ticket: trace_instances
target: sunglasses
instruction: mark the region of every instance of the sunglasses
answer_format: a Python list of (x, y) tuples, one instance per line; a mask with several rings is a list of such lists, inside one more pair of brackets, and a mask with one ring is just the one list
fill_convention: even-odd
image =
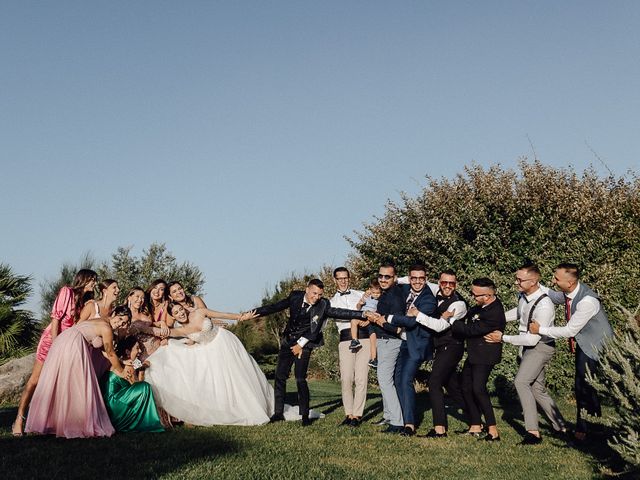
[(378, 278), (381, 279), (388, 280), (393, 278), (393, 276), (391, 275), (378, 274)]

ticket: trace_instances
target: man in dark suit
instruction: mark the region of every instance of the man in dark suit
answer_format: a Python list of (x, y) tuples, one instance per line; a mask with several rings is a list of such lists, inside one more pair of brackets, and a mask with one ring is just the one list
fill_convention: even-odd
[(400, 315), (392, 314), (387, 317), (387, 321), (405, 329), (401, 334), (402, 341), (396, 364), (394, 378), (396, 389), (401, 406), (404, 423), (404, 429), (401, 434), (405, 436), (415, 435), (416, 429), (415, 402), (415, 393), (414, 382), (417, 371), (423, 361), (432, 359), (432, 343), (431, 334), (428, 329), (415, 322), (415, 318), (406, 316), (407, 311), (413, 307), (424, 314), (434, 316), (438, 304), (430, 288), (424, 288), (427, 284), (426, 269), (423, 264), (416, 264), (410, 267), (409, 280), (409, 285), (398, 285), (405, 300), (404, 312)]
[[(382, 396), (383, 408), (383, 418), (378, 424), (389, 424), (384, 433), (402, 433), (404, 429), (402, 411), (394, 379), (395, 368), (402, 341), (397, 333), (398, 327), (387, 324), (381, 326), (373, 324), (370, 331), (376, 334), (377, 340), (377, 356), (378, 360), (377, 377)], [(377, 307), (377, 313), (384, 316), (389, 315), (404, 315), (406, 308), (406, 296), (396, 282), (397, 278), (395, 265), (391, 263), (383, 263), (379, 268), (378, 281), (382, 290)]]
[(324, 291), (324, 283), (318, 279), (312, 279), (308, 284), (305, 291), (292, 291), (288, 297), (274, 304), (260, 307), (255, 310), (256, 316), (263, 316), (289, 309), (289, 318), (281, 338), (275, 377), (275, 403), (274, 414), (271, 419), (272, 422), (284, 420), (284, 403), (286, 391), (286, 384), (292, 365), (296, 365), (294, 369), (299, 399), (299, 412), (302, 417), (302, 426), (310, 425), (309, 414), (309, 390), (306, 378), (311, 354), (313, 349), (323, 344), (322, 330), (328, 318), (349, 320), (356, 319), (365, 319), (364, 312), (330, 307), (329, 300), (322, 298)]
[(465, 409), (469, 422), (469, 429), (467, 433), (480, 438), (482, 430), (481, 421), (481, 414), (483, 415), (489, 432), (483, 439), (489, 441), (495, 441), (500, 439), (497, 429), (495, 417), (486, 385), (493, 366), (501, 361), (502, 343), (488, 343), (483, 336), (495, 330), (504, 331), (506, 323), (504, 308), (496, 295), (496, 287), (493, 281), (487, 278), (478, 278), (473, 281), (471, 290), (476, 304), (467, 314), (466, 323), (462, 321), (455, 321), (451, 327), (453, 335), (466, 338), (467, 351), (468, 355), (462, 371), (462, 391), (465, 404)]

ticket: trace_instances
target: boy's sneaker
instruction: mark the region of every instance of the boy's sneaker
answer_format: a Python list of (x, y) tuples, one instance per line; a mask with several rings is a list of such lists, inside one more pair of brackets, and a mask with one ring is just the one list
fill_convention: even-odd
[(378, 363), (377, 358), (376, 358), (369, 360), (368, 365), (372, 368), (377, 369)]
[(362, 344), (356, 339), (352, 339), (349, 348), (351, 352), (355, 353), (356, 352), (361, 348), (362, 348)]

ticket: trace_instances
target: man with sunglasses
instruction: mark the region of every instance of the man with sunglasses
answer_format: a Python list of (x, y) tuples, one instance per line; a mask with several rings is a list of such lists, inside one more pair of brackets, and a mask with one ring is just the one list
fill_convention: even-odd
[[(487, 388), (487, 381), (494, 366), (500, 362), (502, 351), (502, 343), (490, 343), (483, 339), (485, 335), (496, 330), (503, 331), (506, 323), (504, 309), (496, 294), (497, 288), (493, 281), (488, 278), (478, 278), (472, 281), (471, 292), (476, 305), (470, 309), (466, 317), (466, 323), (462, 321), (455, 321), (451, 327), (453, 335), (466, 338), (467, 357), (461, 373), (462, 383), (462, 392), (465, 404), (465, 410), (469, 423), (469, 429), (466, 433), (477, 438), (487, 441), (499, 441), (500, 437), (497, 428), (495, 416)], [(482, 423), (481, 416), (483, 416), (489, 433), (482, 438)]]
[[(401, 406), (395, 384), (394, 379), (396, 364), (402, 342), (397, 332), (398, 328), (389, 324), (382, 326), (371, 324), (371, 332), (377, 335), (377, 356), (378, 360), (377, 377), (383, 401), (383, 419), (377, 423), (381, 425), (389, 424), (384, 433), (402, 433), (404, 425)], [(379, 268), (378, 279), (382, 292), (378, 302), (377, 313), (383, 315), (397, 314), (402, 316), (406, 310), (406, 298), (401, 289), (396, 283), (397, 278), (395, 265), (391, 263), (384, 263)], [(367, 312), (367, 319), (371, 318), (372, 312)]]

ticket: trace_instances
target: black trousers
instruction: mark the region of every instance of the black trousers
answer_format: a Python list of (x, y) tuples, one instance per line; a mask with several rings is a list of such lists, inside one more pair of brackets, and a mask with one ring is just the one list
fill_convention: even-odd
[(457, 404), (463, 405), (464, 402), (456, 369), (464, 353), (464, 344), (451, 344), (449, 345), (443, 345), (436, 348), (431, 374), (429, 378), (429, 392), (433, 416), (433, 425), (448, 427), (447, 419), (445, 409), (444, 394), (443, 387), (446, 387), (447, 392)]
[(481, 415), (483, 415), (487, 426), (491, 426), (496, 425), (495, 417), (487, 388), (487, 382), (494, 365), (471, 364), (467, 358), (462, 371), (462, 392), (464, 400), (466, 412), (470, 425), (477, 425), (481, 424)]
[(601, 416), (601, 407), (596, 391), (588, 382), (586, 378), (587, 367), (590, 372), (594, 373), (598, 365), (597, 361), (590, 358), (583, 352), (579, 345), (576, 344), (575, 359), (575, 393), (577, 409), (576, 432), (587, 432), (587, 421), (582, 418), (581, 410), (584, 409), (588, 414), (596, 416)]
[(310, 357), (312, 350), (308, 348), (303, 348), (301, 358), (299, 358), (292, 353), (290, 346), (283, 342), (279, 351), (276, 369), (274, 391), (275, 409), (274, 413), (277, 415), (282, 415), (284, 411), (285, 398), (286, 392), (286, 383), (289, 376), (292, 365), (294, 365), (294, 371), (297, 387), (299, 406), (299, 413), (304, 418), (309, 416), (309, 409), (310, 395), (306, 377), (309, 365)]

